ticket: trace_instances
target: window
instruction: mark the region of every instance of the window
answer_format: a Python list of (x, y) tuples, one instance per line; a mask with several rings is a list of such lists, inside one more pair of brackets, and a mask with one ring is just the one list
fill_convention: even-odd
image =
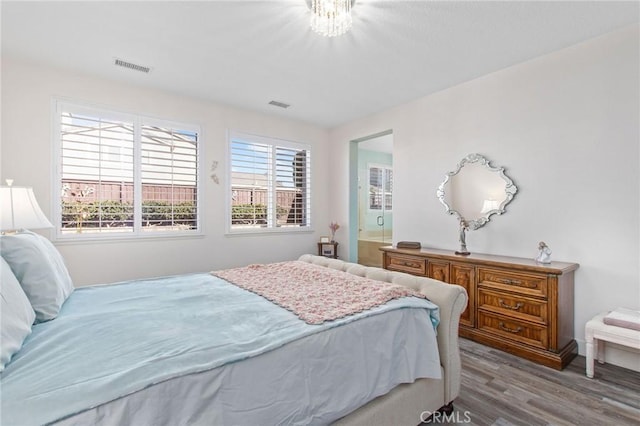
[(140, 116), (90, 108), (57, 101), (55, 112), (58, 174), (55, 184), (60, 200), (56, 223), (59, 237), (68, 238), (190, 234), (199, 232), (198, 171), (199, 145), (199, 130), (196, 126), (184, 125), (155, 120)]
[(379, 165), (369, 166), (369, 210), (392, 211), (393, 172), (391, 168)]
[(228, 205), (228, 222), (229, 232), (236, 233), (244, 232), (285, 231), (306, 230), (310, 229), (310, 168), (311, 160), (309, 147), (303, 144), (239, 133), (231, 133), (229, 139), (229, 169), (230, 195)]

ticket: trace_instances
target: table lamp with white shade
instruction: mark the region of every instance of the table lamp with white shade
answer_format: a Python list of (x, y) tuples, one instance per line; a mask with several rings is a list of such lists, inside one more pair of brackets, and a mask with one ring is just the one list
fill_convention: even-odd
[(25, 229), (35, 229), (52, 228), (53, 226), (44, 214), (39, 206), (31, 187), (25, 187), (13, 186), (13, 180), (7, 179), (7, 186), (0, 187), (0, 230), (3, 233), (10, 233)]

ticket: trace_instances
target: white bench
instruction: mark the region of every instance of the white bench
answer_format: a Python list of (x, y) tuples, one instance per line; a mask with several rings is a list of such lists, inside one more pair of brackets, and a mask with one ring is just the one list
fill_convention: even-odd
[(633, 348), (640, 349), (640, 331), (621, 327), (604, 324), (603, 320), (607, 312), (599, 314), (588, 322), (585, 327), (586, 351), (586, 376), (593, 379), (594, 371), (594, 353), (597, 353), (597, 359), (600, 364), (604, 364), (604, 342), (606, 341)]

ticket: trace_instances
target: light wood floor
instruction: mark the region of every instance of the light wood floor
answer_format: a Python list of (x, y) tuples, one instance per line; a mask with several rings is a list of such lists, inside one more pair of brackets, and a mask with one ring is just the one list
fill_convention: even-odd
[(594, 379), (588, 379), (585, 375), (585, 358), (579, 355), (564, 370), (559, 371), (539, 365), (501, 351), (461, 338), (462, 378), (461, 393), (454, 403), (454, 412), (451, 418), (438, 424), (503, 425), (585, 425), (640, 425), (640, 373), (612, 365), (596, 363)]

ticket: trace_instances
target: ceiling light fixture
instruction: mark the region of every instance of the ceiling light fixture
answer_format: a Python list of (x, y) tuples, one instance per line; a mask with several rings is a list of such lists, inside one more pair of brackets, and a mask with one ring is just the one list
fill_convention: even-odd
[(352, 6), (355, 0), (311, 0), (311, 18), (310, 23), (312, 30), (321, 35), (328, 37), (333, 37), (341, 35), (349, 31), (352, 25), (352, 19), (351, 12)]

